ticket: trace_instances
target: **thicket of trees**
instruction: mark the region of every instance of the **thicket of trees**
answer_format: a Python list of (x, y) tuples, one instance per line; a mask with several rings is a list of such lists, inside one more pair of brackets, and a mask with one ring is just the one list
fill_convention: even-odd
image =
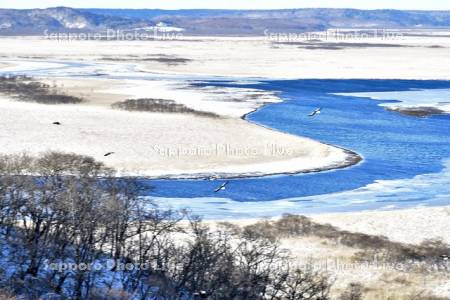
[(40, 157), (32, 157), (25, 155), (0, 157), (0, 290), (4, 294), (21, 296), (26, 299), (257, 299), (289, 300), (304, 299), (328, 299), (330, 285), (328, 278), (311, 270), (300, 270), (292, 266), (287, 255), (280, 247), (275, 239), (262, 235), (251, 228), (243, 231), (227, 223), (212, 230), (198, 219), (185, 212), (161, 210), (142, 196), (145, 191), (135, 180), (114, 178), (114, 171), (88, 157), (71, 154), (48, 153)]

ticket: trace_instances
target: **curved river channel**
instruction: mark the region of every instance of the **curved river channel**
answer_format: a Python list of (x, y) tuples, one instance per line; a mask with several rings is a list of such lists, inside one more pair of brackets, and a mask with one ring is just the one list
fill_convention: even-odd
[[(435, 94), (450, 95), (450, 81), (394, 80), (258, 80), (245, 83), (228, 78), (187, 78), (193, 85), (260, 89), (278, 92), (284, 102), (267, 105), (246, 117), (249, 121), (285, 132), (310, 138), (354, 151), (365, 159), (359, 164), (348, 168), (315, 173), (234, 179), (230, 180), (226, 190), (214, 194), (214, 190), (223, 180), (142, 180), (153, 187), (149, 198), (162, 205), (174, 208), (187, 208), (207, 219), (247, 218), (276, 216), (285, 213), (313, 213), (411, 207), (422, 205), (450, 205), (450, 114), (420, 118), (386, 110), (379, 104), (393, 103), (408, 96), (407, 91), (417, 91), (409, 97), (417, 97), (430, 102)], [(53, 76), (89, 76), (100, 75), (83, 71), (93, 65), (63, 62), (52, 62), (45, 67), (33, 66), (12, 73)], [(110, 73), (102, 75), (109, 78), (134, 78), (154, 80), (158, 78), (181, 79), (177, 76), (148, 74), (134, 74), (131, 67), (129, 71), (123, 74)], [(369, 97), (372, 92), (390, 95), (382, 100), (375, 100)], [(317, 117), (309, 118), (308, 113), (320, 106), (323, 112)], [(365, 92), (364, 96), (347, 94)]]

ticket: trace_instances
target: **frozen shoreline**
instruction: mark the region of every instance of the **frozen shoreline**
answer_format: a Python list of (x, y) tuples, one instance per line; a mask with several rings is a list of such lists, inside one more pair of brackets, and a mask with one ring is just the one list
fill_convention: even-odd
[[(152, 47), (147, 47), (150, 43), (141, 41), (120, 42), (72, 41), (69, 48), (52, 41), (36, 38), (3, 38), (0, 53), (6, 60), (13, 61), (27, 57), (49, 62), (51, 76), (58, 76), (58, 61), (79, 61), (82, 65), (73, 67), (68, 75), (99, 74), (113, 74), (120, 76), (158, 74), (184, 74), (188, 75), (211, 74), (219, 76), (238, 76), (242, 78), (397, 78), (449, 79), (448, 64), (430, 64), (430, 61), (444, 61), (448, 57), (447, 52), (450, 42), (449, 38), (406, 37), (396, 42), (406, 47), (349, 47), (333, 51), (325, 49), (300, 49), (293, 44), (274, 44), (262, 38), (207, 38), (192, 40), (170, 41), (171, 48), (164, 40), (151, 42)], [(249, 146), (243, 136), (237, 139), (229, 134), (220, 139), (211, 137), (221, 131), (226, 122), (228, 130), (240, 131), (243, 127), (245, 133), (264, 134), (269, 139), (284, 140), (288, 135), (273, 132), (269, 133), (267, 128), (254, 128), (246, 122), (240, 123), (235, 119), (268, 103), (280, 101), (274, 94), (246, 89), (194, 89), (178, 84), (177, 88), (171, 84), (177, 80), (158, 79), (147, 83), (146, 88), (134, 83), (129, 85), (102, 89), (103, 99), (86, 103), (86, 107), (101, 110), (100, 116), (110, 113), (108, 98), (120, 99), (136, 97), (146, 97), (170, 99), (196, 110), (219, 112), (226, 119), (216, 122), (204, 121), (211, 126), (203, 126), (200, 130), (208, 131), (209, 142), (204, 145), (208, 149), (226, 140)], [(266, 156), (263, 161), (252, 158), (238, 157), (230, 158), (226, 164), (223, 157), (213, 160), (184, 157), (191, 160), (206, 163), (198, 165), (185, 163), (181, 165), (173, 159), (164, 165), (152, 164), (153, 174), (142, 172), (138, 163), (128, 172), (123, 164), (119, 168), (122, 175), (151, 176), (162, 178), (182, 176), (192, 178), (204, 176), (208, 173), (228, 173), (227, 177), (238, 177), (239, 173), (251, 176), (314, 171), (348, 165), (352, 158), (339, 149), (326, 145), (323, 149), (334, 150), (326, 155), (320, 153), (308, 161), (306, 157), (312, 153), (313, 146), (306, 151), (300, 151), (300, 138), (295, 137), (294, 147), (297, 151), (296, 155), (280, 158)], [(157, 60), (161, 54), (189, 59), (187, 63), (166, 64)], [(168, 124), (164, 120), (154, 123), (161, 118), (153, 114), (155, 119), (144, 126), (152, 126), (174, 128), (174, 124)], [(170, 118), (179, 118), (175, 122), (198, 122), (198, 118), (186, 115), (180, 116), (171, 115)], [(106, 162), (115, 164), (113, 157), (105, 161), (101, 155), (93, 153), (96, 158)], [(378, 42), (370, 39), (355, 42), (364, 43)], [(325, 161), (318, 159), (320, 155), (328, 157)], [(229, 170), (228, 166), (236, 167), (239, 171)], [(259, 149), (268, 146), (256, 143)], [(278, 170), (268, 162), (278, 164)], [(168, 166), (170, 172), (160, 172)], [(171, 131), (182, 139), (177, 130)], [(140, 158), (149, 154), (141, 151)], [(172, 148), (180, 148), (170, 141)], [(303, 161), (294, 160), (299, 157), (305, 157)], [(17, 65), (8, 70), (18, 70)], [(429, 48), (435, 44), (442, 47)], [(133, 126), (125, 122), (133, 131)], [(134, 112), (133, 116), (143, 115)], [(85, 69), (83, 64), (91, 65)], [(301, 165), (292, 164), (292, 160)], [(191, 139), (188, 143), (197, 142)], [(97, 86), (89, 88), (96, 90)]]
[[(108, 42), (90, 41), (71, 41), (69, 45), (36, 37), (21, 38), (7, 37), (1, 38), (0, 55), (14, 59), (26, 57), (36, 57), (44, 60), (105, 61), (104, 59), (120, 58), (121, 61), (108, 61), (109, 63), (126, 64), (138, 64), (138, 71), (163, 74), (183, 74), (187, 75), (200, 74), (215, 76), (235, 76), (240, 77), (292, 79), (310, 78), (369, 79), (377, 78), (384, 79), (450, 79), (450, 73), (448, 61), (448, 49), (450, 45), (450, 37), (417, 37), (405, 36), (400, 40), (360, 39), (347, 39), (347, 43), (359, 43), (366, 45), (372, 43), (399, 44), (403, 47), (344, 47), (339, 50), (315, 49), (304, 49), (292, 44), (273, 43), (264, 37), (254, 38), (222, 38), (198, 37), (193, 40), (188, 38), (175, 41), (131, 41), (127, 42), (115, 41)], [(189, 59), (187, 63), (169, 64), (157, 61), (162, 52), (166, 56)], [(148, 58), (145, 62), (135, 58), (143, 59)]]
[[(3, 154), (19, 153), (24, 151), (35, 155), (48, 151), (72, 152), (92, 156), (117, 170), (117, 176), (131, 176), (151, 178), (206, 178), (210, 177), (225, 178), (251, 177), (321, 171), (349, 166), (360, 161), (360, 157), (350, 151), (262, 127), (241, 119), (242, 116), (266, 104), (282, 101), (274, 93), (251, 89), (227, 88), (204, 88), (192, 87), (182, 82), (173, 81), (49, 78), (48, 83), (55, 82), (64, 93), (84, 98), (84, 103), (73, 105), (48, 105), (10, 101), (4, 97), (0, 101), (0, 107), (8, 117), (0, 119), (0, 140)], [(171, 99), (190, 108), (218, 114), (219, 118), (209, 118), (188, 114), (133, 112), (112, 109), (110, 104), (132, 98), (143, 98)], [(112, 151), (116, 154), (105, 158), (103, 154)], [(55, 121), (61, 122), (62, 126), (50, 125)]]
[[(450, 96), (450, 89), (432, 89), (428, 90), (424, 90), (397, 91), (395, 92), (378, 92), (356, 93), (338, 93), (335, 95), (369, 98), (380, 102), (380, 106), (384, 107), (389, 110), (411, 115), (424, 116), (434, 114), (450, 114), (450, 104), (449, 100)], [(391, 101), (389, 102), (382, 102), (384, 101)]]

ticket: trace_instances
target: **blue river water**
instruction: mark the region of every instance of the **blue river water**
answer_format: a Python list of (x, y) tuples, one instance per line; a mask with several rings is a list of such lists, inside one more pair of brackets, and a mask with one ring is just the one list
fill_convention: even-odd
[[(282, 131), (342, 147), (357, 152), (365, 159), (359, 164), (348, 168), (316, 173), (231, 180), (226, 189), (218, 194), (213, 191), (221, 181), (189, 180), (153, 180), (149, 182), (153, 187), (152, 196), (165, 199), (165, 203), (174, 207), (190, 207), (193, 211), (210, 216), (226, 217), (270, 216), (285, 212), (322, 212), (384, 207), (386, 203), (415, 204), (450, 204), (450, 194), (448, 190), (443, 190), (442, 183), (435, 180), (446, 176), (432, 176), (424, 179), (435, 182), (426, 182), (427, 187), (439, 189), (431, 196), (429, 190), (411, 190), (411, 186), (423, 185), (423, 177), (420, 183), (414, 181), (415, 176), (437, 174), (446, 169), (446, 160), (450, 158), (450, 115), (442, 115), (420, 118), (387, 111), (379, 105), (381, 101), (366, 98), (334, 95), (337, 93), (404, 91), (415, 89), (450, 89), (450, 81), (382, 80), (286, 80), (281, 81), (264, 81), (257, 84), (237, 85), (232, 82), (216, 81), (197, 83), (202, 86), (224, 86), (254, 88), (280, 92), (284, 102), (268, 105), (247, 116), (250, 121)], [(396, 183), (394, 192), (380, 185), (378, 189), (383, 195), (361, 197), (360, 193), (344, 193), (363, 188), (372, 187), (375, 182)], [(315, 118), (310, 118), (307, 114), (318, 107), (322, 107), (322, 114)], [(351, 206), (344, 201), (359, 194)], [(280, 205), (281, 199), (289, 199), (290, 205)], [(340, 205), (339, 200), (347, 204), (345, 209)], [(252, 205), (247, 202), (267, 202)], [(292, 207), (292, 203), (297, 203), (297, 207)], [(404, 180), (404, 185), (397, 180)]]

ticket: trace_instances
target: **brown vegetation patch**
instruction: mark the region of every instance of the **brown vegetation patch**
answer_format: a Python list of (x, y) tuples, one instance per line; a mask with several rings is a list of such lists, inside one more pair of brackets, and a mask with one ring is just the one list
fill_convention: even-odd
[(112, 108), (119, 109), (130, 111), (152, 112), (167, 113), (171, 113), (192, 114), (203, 117), (217, 118), (220, 116), (211, 112), (199, 111), (189, 108), (182, 104), (177, 103), (173, 100), (162, 99), (148, 98), (142, 98), (138, 99), (128, 99), (124, 101), (112, 104)]
[(400, 113), (405, 115), (419, 117), (426, 117), (431, 115), (435, 115), (444, 114), (445, 112), (441, 110), (434, 107), (404, 107), (400, 108), (387, 108), (388, 111), (392, 111)]
[(176, 56), (163, 54), (157, 54), (159, 55), (154, 55), (144, 56), (140, 57), (136, 55), (120, 56), (115, 57), (111, 56), (106, 56), (101, 58), (102, 60), (109, 61), (137, 61), (135, 62), (142, 61), (152, 61), (169, 65), (176, 65), (185, 64), (193, 60), (190, 59)]
[(31, 77), (25, 76), (0, 76), (0, 92), (20, 101), (28, 102), (32, 102), (44, 104), (74, 104), (82, 102), (83, 98), (63, 94), (58, 91), (56, 85), (52, 86), (35, 80)]
[(283, 237), (308, 236), (314, 236), (336, 242), (346, 246), (363, 250), (355, 256), (356, 259), (363, 261), (376, 258), (380, 260), (392, 262), (419, 261), (417, 262), (443, 263), (443, 257), (450, 255), (450, 245), (438, 240), (428, 240), (419, 245), (408, 244), (391, 241), (386, 237), (345, 231), (328, 224), (323, 224), (315, 223), (305, 216), (289, 215), (285, 215), (277, 221), (263, 221), (244, 227), (243, 230), (244, 235), (255, 236), (264, 236), (274, 240)]

